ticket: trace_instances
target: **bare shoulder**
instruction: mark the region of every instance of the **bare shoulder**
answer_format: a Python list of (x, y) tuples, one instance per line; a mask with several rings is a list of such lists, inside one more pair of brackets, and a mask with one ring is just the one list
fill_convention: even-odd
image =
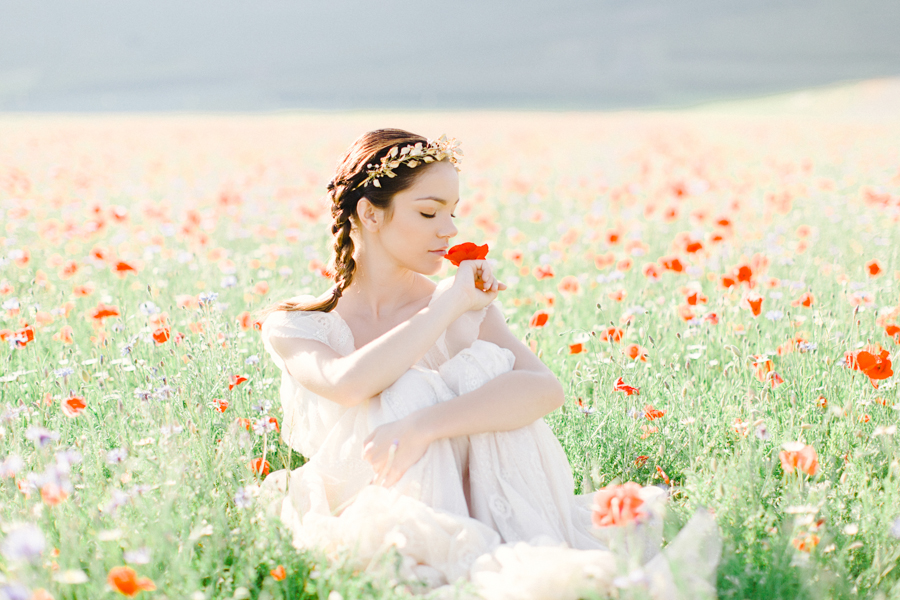
[(501, 311), (496, 304), (490, 304), (487, 308), (485, 316), (481, 324), (478, 339), (490, 342), (512, 351), (516, 358), (514, 370), (524, 370), (552, 374), (550, 370), (532, 351), (511, 332)]

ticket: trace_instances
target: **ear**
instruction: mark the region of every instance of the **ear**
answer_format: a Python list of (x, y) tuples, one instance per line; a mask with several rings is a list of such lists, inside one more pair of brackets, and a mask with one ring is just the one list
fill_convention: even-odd
[(357, 208), (357, 214), (361, 226), (372, 232), (378, 231), (383, 223), (384, 217), (384, 211), (373, 205), (367, 198), (363, 197), (358, 201)]

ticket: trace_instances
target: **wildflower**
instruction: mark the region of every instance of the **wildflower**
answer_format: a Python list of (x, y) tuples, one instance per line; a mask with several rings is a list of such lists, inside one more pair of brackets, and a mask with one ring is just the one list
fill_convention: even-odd
[(761, 306), (763, 301), (763, 297), (756, 295), (752, 295), (745, 298), (746, 305), (751, 311), (754, 316), (759, 316), (761, 312)]
[(251, 460), (248, 466), (255, 474), (260, 475), (260, 474), (264, 477), (270, 473), (271, 467), (269, 462), (260, 457)]
[(127, 451), (122, 448), (115, 448), (108, 451), (106, 456), (106, 460), (107, 464), (119, 464), (123, 462), (127, 457)]
[(733, 431), (742, 437), (746, 437), (750, 426), (750, 424), (745, 422), (739, 418), (735, 418), (732, 427)]
[(810, 308), (815, 302), (813, 294), (807, 291), (798, 298), (790, 303), (795, 307), (801, 307)]
[(870, 277), (874, 277), (878, 276), (884, 272), (880, 264), (877, 260), (872, 260), (865, 265), (866, 271)]
[(87, 314), (96, 321), (102, 322), (103, 319), (114, 316), (119, 316), (120, 314), (118, 307), (111, 305), (106, 305), (101, 302)]
[(651, 435), (659, 432), (658, 427), (654, 426), (642, 425), (641, 427), (642, 433), (639, 439), (646, 439)]
[(626, 396), (635, 395), (639, 395), (639, 388), (631, 386), (625, 384), (623, 377), (619, 377), (614, 384), (614, 391), (619, 391), (624, 392)]
[(582, 343), (576, 343), (568, 346), (569, 350), (569, 354), (578, 354), (583, 352), (584, 348)]
[(120, 277), (124, 277), (128, 273), (136, 273), (137, 269), (130, 264), (124, 261), (119, 261), (112, 267), (112, 271)]
[(793, 538), (792, 543), (797, 550), (804, 552), (810, 552), (819, 544), (820, 540), (819, 536), (815, 534), (809, 534), (804, 537)]
[(210, 407), (218, 412), (223, 413), (226, 411), (229, 406), (228, 400), (222, 399), (214, 398), (210, 404)]
[(553, 269), (551, 265), (539, 265), (533, 269), (533, 274), (536, 279), (541, 280), (554, 277), (554, 273)]
[(249, 419), (245, 418), (237, 418), (235, 422), (238, 426), (243, 428), (247, 430), (248, 432), (251, 428), (251, 422)]
[(615, 342), (617, 343), (621, 341), (624, 335), (624, 331), (616, 327), (610, 327), (600, 333), (600, 341), (606, 341)]
[(623, 289), (620, 289), (615, 291), (608, 293), (608, 297), (612, 300), (618, 302), (622, 302), (627, 296), (627, 291)]
[(59, 440), (59, 433), (55, 431), (51, 431), (40, 426), (30, 426), (25, 433), (25, 438), (34, 442), (36, 446), (43, 447), (52, 441)]
[(278, 422), (275, 417), (269, 417), (267, 418), (262, 418), (253, 422), (252, 427), (254, 432), (258, 435), (264, 435), (268, 433), (279, 429)]
[(659, 263), (667, 270), (680, 273), (684, 271), (684, 267), (679, 258), (674, 256), (668, 256), (659, 258)]
[(31, 523), (22, 523), (13, 526), (0, 546), (0, 553), (8, 560), (26, 560), (31, 561), (41, 555), (46, 545), (44, 534), (38, 526)]
[(626, 525), (644, 520), (647, 513), (642, 508), (643, 500), (640, 496), (641, 486), (633, 481), (620, 485), (609, 485), (594, 493), (594, 502), (592, 508), (592, 522), (595, 527), (618, 526)]
[(13, 477), (23, 468), (24, 462), (22, 458), (15, 454), (11, 454), (4, 459), (0, 464), (0, 478)]
[(650, 457), (645, 455), (641, 455), (636, 458), (634, 462), (635, 466), (640, 467), (644, 465)]
[(644, 415), (647, 420), (654, 420), (663, 417), (666, 413), (666, 411), (656, 409), (651, 405), (647, 404), (644, 408)]
[(581, 293), (581, 286), (577, 278), (571, 275), (569, 276), (563, 277), (558, 286), (558, 289), (561, 293), (573, 295)]
[(885, 331), (887, 335), (893, 338), (896, 343), (900, 343), (900, 326), (894, 325), (895, 324), (890, 324), (885, 326)]
[(70, 376), (76, 372), (72, 367), (64, 367), (62, 368), (54, 370), (54, 376), (58, 378), (62, 377), (63, 378)]
[(670, 485), (671, 481), (667, 474), (665, 473), (661, 467), (657, 465), (656, 468), (657, 473), (663, 480), (666, 485)]
[(270, 575), (277, 581), (283, 581), (286, 577), (286, 571), (283, 565), (279, 565), (274, 569), (270, 570)]
[(61, 406), (62, 412), (68, 417), (73, 418), (78, 416), (83, 412), (86, 407), (86, 403), (83, 396), (72, 395), (62, 401)]
[(764, 422), (757, 427), (755, 433), (757, 438), (764, 441), (769, 440), (771, 436)]
[(234, 496), (233, 500), (236, 507), (241, 509), (246, 508), (250, 506), (252, 502), (252, 498), (245, 488), (242, 487), (237, 490)]
[(490, 249), (487, 244), (479, 246), (471, 242), (466, 242), (454, 246), (449, 249), (443, 257), (449, 260), (453, 265), (458, 267), (461, 262), (465, 260), (480, 260), (485, 259)]
[(545, 310), (537, 310), (532, 316), (530, 322), (530, 327), (541, 327), (545, 326), (549, 318), (549, 312)]
[(154, 330), (152, 334), (152, 337), (157, 344), (162, 344), (169, 340), (170, 336), (170, 329), (167, 327), (161, 327)]
[(68, 497), (68, 493), (58, 485), (52, 482), (41, 485), (40, 494), (43, 502), (50, 506), (55, 506), (59, 504)]
[(142, 577), (138, 578), (137, 574), (132, 568), (125, 566), (118, 566), (111, 569), (108, 574), (107, 581), (111, 588), (123, 595), (133, 597), (142, 591), (151, 591), (156, 589), (155, 584), (148, 577)]
[(231, 390), (242, 383), (247, 381), (249, 379), (242, 375), (231, 375), (229, 381), (228, 389)]
[(783, 445), (784, 450), (779, 453), (779, 457), (783, 470), (789, 474), (797, 470), (801, 471), (810, 476), (816, 475), (819, 468), (817, 454), (814, 448), (801, 442), (790, 442)]

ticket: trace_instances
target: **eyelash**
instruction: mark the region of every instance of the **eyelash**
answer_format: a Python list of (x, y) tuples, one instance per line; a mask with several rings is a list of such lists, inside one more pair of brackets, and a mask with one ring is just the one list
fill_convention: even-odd
[[(429, 215), (424, 213), (420, 213), (423, 217), (428, 218), (433, 218), (437, 215), (435, 214), (437, 213)], [(452, 218), (456, 218), (456, 215), (452, 214), (450, 215)]]

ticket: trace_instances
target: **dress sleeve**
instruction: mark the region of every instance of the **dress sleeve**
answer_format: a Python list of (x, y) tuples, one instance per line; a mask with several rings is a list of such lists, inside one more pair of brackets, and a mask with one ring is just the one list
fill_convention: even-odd
[[(261, 336), (264, 348), (281, 371), (287, 372), (284, 360), (274, 349), (270, 340), (275, 337), (311, 339), (330, 346), (326, 330), (322, 325), (321, 313), (298, 311), (274, 311), (268, 315), (261, 327)], [(306, 300), (305, 295), (291, 300)]]

